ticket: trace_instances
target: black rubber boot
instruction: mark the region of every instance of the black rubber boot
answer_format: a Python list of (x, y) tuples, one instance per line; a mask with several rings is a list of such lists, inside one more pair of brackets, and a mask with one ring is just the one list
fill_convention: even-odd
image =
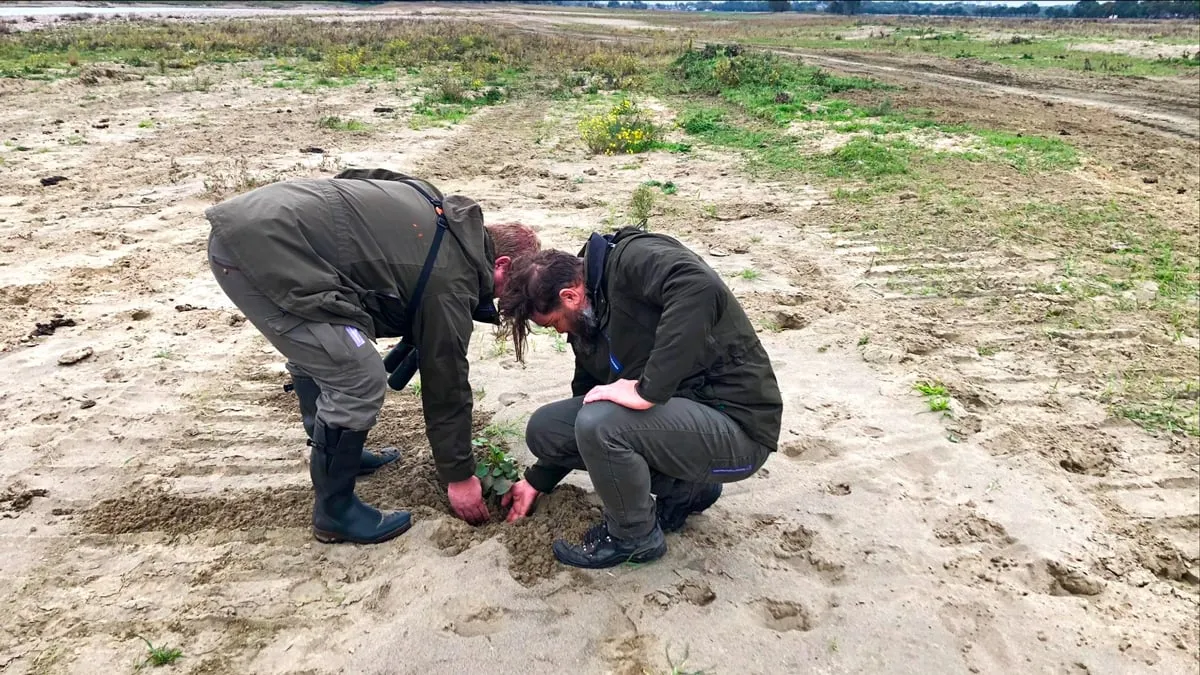
[(699, 483), (676, 480), (670, 488), (656, 494), (656, 512), (659, 525), (664, 532), (674, 532), (682, 529), (689, 515), (702, 512), (713, 505), (719, 499), (723, 489), (721, 483)]
[[(321, 392), (320, 387), (313, 378), (292, 375), (292, 385), (284, 387), (286, 392), (294, 390), (298, 398), (303, 425), (311, 441), (317, 412), (317, 401)], [(395, 448), (387, 447), (374, 454), (368, 447), (363, 449), (358, 475), (369, 475), (381, 467), (398, 459), (400, 454)]]
[(666, 541), (662, 530), (656, 523), (654, 530), (646, 536), (635, 539), (619, 539), (612, 536), (605, 521), (587, 530), (580, 545), (574, 545), (558, 539), (551, 546), (557, 561), (570, 566), (591, 569), (599, 569), (612, 567), (626, 563), (642, 564), (647, 563), (662, 557), (667, 549)]
[(381, 543), (402, 534), (411, 527), (411, 514), (405, 510), (385, 514), (359, 500), (353, 493), (366, 432), (329, 428), (318, 422), (315, 432), (322, 441), (313, 443), (310, 465), (310, 474), (314, 489), (313, 528), (314, 538), (323, 543), (350, 542), (364, 544)]

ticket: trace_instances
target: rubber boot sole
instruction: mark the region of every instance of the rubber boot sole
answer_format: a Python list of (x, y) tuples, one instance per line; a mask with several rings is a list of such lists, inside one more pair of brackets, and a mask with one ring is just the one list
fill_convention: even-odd
[(346, 543), (363, 544), (373, 544), (382, 543), (397, 537), (411, 529), (412, 522), (411, 520), (402, 527), (384, 534), (375, 538), (361, 538), (344, 536), (338, 533), (326, 530), (319, 529), (314, 527), (312, 530), (314, 537), (318, 542), (328, 544)]

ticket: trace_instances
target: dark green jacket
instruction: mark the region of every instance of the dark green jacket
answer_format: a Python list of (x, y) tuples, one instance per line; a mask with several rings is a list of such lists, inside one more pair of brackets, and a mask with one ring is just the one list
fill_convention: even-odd
[(272, 184), (234, 197), (205, 211), (214, 236), (253, 285), (289, 315), (294, 325), (307, 321), (355, 326), (372, 338), (409, 336), (420, 351), (421, 391), (426, 430), (440, 476), (447, 481), (464, 480), (475, 471), (471, 442), (473, 394), (468, 378), (467, 352), (476, 305), (492, 301), (494, 253), (478, 204), (464, 196), (444, 196), (429, 184), (419, 183), (432, 196), (443, 201), (448, 227), (412, 326), (403, 325), (403, 311), (414, 290), (436, 230), (436, 213), (428, 201), (393, 172), (352, 170), (329, 179), (301, 179)]
[[(585, 261), (585, 284), (605, 337), (592, 353), (585, 352), (572, 340), (576, 361), (571, 393), (579, 397), (595, 386), (634, 378), (640, 396), (658, 405), (674, 397), (687, 398), (725, 413), (758, 443), (776, 451), (782, 423), (782, 398), (770, 360), (745, 312), (723, 280), (700, 257), (673, 238), (625, 227), (608, 240), (594, 234), (581, 253)], [(553, 467), (535, 465), (525, 474), (530, 483), (544, 492), (566, 475)]]

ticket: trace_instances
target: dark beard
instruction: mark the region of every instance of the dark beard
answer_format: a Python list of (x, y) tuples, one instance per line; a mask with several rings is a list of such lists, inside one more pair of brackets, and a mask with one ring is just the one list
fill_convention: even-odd
[(589, 355), (594, 353), (599, 344), (602, 334), (600, 322), (590, 305), (579, 312), (574, 319), (571, 338), (572, 343), (582, 354)]

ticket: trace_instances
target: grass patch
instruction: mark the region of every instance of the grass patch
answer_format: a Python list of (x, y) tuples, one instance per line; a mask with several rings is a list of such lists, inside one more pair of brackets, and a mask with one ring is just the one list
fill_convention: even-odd
[(638, 44), (604, 43), (523, 32), (465, 22), (432, 20), (387, 20), (365, 23), (290, 18), (262, 20), (221, 20), (203, 23), (138, 20), (122, 23), (58, 25), (43, 30), (0, 33), (0, 76), (33, 79), (53, 79), (78, 75), (81, 68), (96, 62), (116, 63), (159, 75), (194, 69), (201, 64), (266, 61), (265, 72), (277, 78), (274, 86), (306, 89), (318, 86), (340, 86), (362, 80), (395, 80), (403, 73), (442, 71), (453, 84), (443, 93), (453, 97), (453, 87), (484, 90), (514, 73), (547, 94), (578, 95), (570, 86), (573, 77), (599, 87), (641, 88), (646, 73), (682, 50), (682, 39), (663, 38)]
[(933, 56), (949, 59), (974, 59), (1021, 69), (1039, 69), (1054, 68), (1105, 75), (1148, 76), (1173, 76), (1193, 74), (1200, 65), (1200, 55), (1193, 53), (1186, 58), (1162, 56), (1142, 56), (1071, 49), (1070, 45), (1085, 42), (1102, 42), (1109, 38), (1093, 35), (1077, 36), (989, 38), (958, 29), (937, 30), (931, 27), (902, 28), (890, 34), (880, 34), (866, 39), (846, 40), (828, 26), (798, 27), (792, 26), (787, 30), (769, 28), (745, 31), (738, 38), (747, 43), (760, 46), (881, 52), (904, 55)]
[(320, 119), (317, 124), (318, 127), (337, 131), (364, 131), (368, 129), (368, 125), (358, 120), (347, 118), (344, 119), (337, 116), (325, 116)]
[(975, 129), (971, 131), (991, 147), (1000, 150), (1005, 159), (1021, 170), (1036, 169), (1050, 169), (1071, 168), (1079, 162), (1074, 148), (1058, 139), (1019, 135), (998, 131)]
[(146, 643), (148, 651), (148, 655), (143, 661), (138, 664), (137, 669), (140, 669), (148, 665), (153, 667), (157, 667), (174, 664), (177, 660), (183, 656), (183, 652), (177, 648), (161, 646), (154, 646), (150, 641), (143, 637), (137, 636)]
[[(686, 133), (718, 146), (748, 151), (751, 168), (777, 173), (818, 173), (831, 178), (873, 180), (912, 173), (916, 165), (939, 161), (950, 155), (1007, 162), (1023, 171), (1069, 168), (1077, 163), (1076, 150), (1060, 140), (938, 123), (927, 110), (895, 110), (889, 98), (867, 106), (836, 98), (836, 93), (854, 90), (887, 89), (884, 85), (861, 78), (840, 78), (776, 55), (745, 52), (736, 46), (710, 47), (679, 56), (659, 86), (665, 92), (703, 98), (703, 102), (687, 104), (676, 122)], [(833, 132), (858, 135), (828, 152), (815, 152), (796, 134), (787, 132), (792, 123), (817, 124), (817, 135)], [(961, 136), (964, 148), (937, 152), (916, 142), (913, 135), (927, 132)]]

